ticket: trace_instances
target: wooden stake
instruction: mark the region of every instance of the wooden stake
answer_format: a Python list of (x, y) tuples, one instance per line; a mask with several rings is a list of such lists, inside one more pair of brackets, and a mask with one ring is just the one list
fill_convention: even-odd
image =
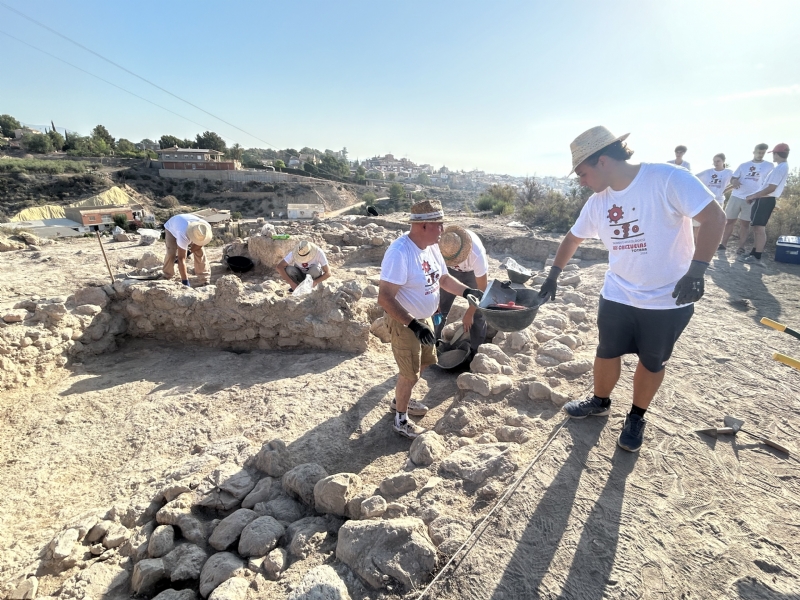
[(111, 271), (109, 263), (100, 237), (99, 230), (96, 230), (97, 238), (101, 249), (111, 280), (112, 285), (115, 281), (112, 271)]

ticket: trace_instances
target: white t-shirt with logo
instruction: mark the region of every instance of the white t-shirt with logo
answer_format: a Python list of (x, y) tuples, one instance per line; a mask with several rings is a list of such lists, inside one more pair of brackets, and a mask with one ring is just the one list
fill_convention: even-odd
[(668, 164), (672, 164), (679, 167), (684, 168), (689, 171), (691, 171), (690, 163), (684, 159), (680, 165), (677, 165), (675, 160), (670, 160), (669, 159)]
[(763, 189), (770, 184), (774, 184), (778, 187), (770, 195), (770, 197), (774, 197), (776, 200), (781, 196), (788, 178), (788, 174), (789, 170), (787, 161), (777, 164), (769, 174), (760, 189)]
[(301, 272), (306, 273), (315, 265), (322, 267), (328, 266), (328, 262), (325, 253), (321, 249), (317, 248), (315, 252), (305, 257), (295, 256), (294, 250), (285, 256), (283, 260), (287, 263), (288, 266), (296, 266)]
[(462, 262), (450, 268), (462, 272), (474, 272), (475, 277), (480, 277), (485, 276), (488, 272), (488, 261), (486, 251), (479, 237), (468, 229), (467, 232), (471, 238), (472, 242), (472, 249), (468, 257)]
[(715, 197), (696, 177), (684, 169), (666, 164), (642, 163), (638, 174), (625, 190), (615, 191), (609, 188), (590, 197), (570, 231), (578, 238), (599, 238), (609, 250), (609, 266), (601, 293), (608, 300), (644, 309), (676, 309), (675, 300), (671, 295), (678, 280), (685, 275), (694, 254), (692, 227), (690, 218), (702, 211)]
[(757, 192), (763, 189), (766, 178), (773, 169), (773, 163), (767, 160), (760, 162), (751, 161), (741, 164), (735, 171), (733, 176), (739, 179), (741, 186), (733, 190), (732, 194), (738, 198), (744, 199), (748, 196)]
[(733, 175), (733, 170), (725, 168), (719, 171), (715, 169), (710, 169), (700, 172), (696, 176), (715, 196), (716, 200), (722, 205), (724, 202), (724, 191), (728, 186)]
[(412, 241), (406, 233), (391, 244), (385, 253), (381, 265), (381, 280), (401, 286), (395, 298), (414, 319), (423, 319), (431, 317), (438, 309), (440, 296), (439, 283), (441, 276), (447, 273), (447, 267), (437, 244), (421, 249)]
[(195, 221), (205, 221), (198, 216), (191, 214), (181, 214), (171, 217), (164, 225), (165, 229), (171, 233), (176, 239), (178, 247), (184, 250), (188, 250), (191, 241), (186, 234), (189, 223)]

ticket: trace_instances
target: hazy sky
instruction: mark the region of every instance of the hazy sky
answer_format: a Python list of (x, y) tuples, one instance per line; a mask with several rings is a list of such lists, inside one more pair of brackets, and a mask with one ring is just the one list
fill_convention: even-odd
[[(725, 151), (731, 164), (748, 160), (756, 142), (800, 144), (800, 3), (795, 0), (680, 0), (534, 1), (272, 2), (216, 1), (0, 0), (0, 31), (8, 33), (188, 118), (180, 118), (0, 34), (0, 110), (30, 124), (54, 123), (85, 134), (100, 122), (116, 137), (157, 139), (164, 133), (190, 138), (206, 128), (246, 147), (280, 147), (348, 148), (351, 158), (389, 153), (438, 166), (525, 175), (564, 175), (571, 170), (569, 144), (581, 131), (602, 123), (618, 135), (631, 131), (628, 142), (642, 162), (672, 159), (674, 145), (685, 144), (694, 171), (710, 166), (713, 154)], [(128, 74), (5, 8), (4, 3), (253, 135), (247, 135)]]

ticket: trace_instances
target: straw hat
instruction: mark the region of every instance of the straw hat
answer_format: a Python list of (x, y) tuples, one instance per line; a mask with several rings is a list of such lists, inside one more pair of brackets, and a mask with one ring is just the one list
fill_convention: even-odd
[(452, 267), (460, 264), (466, 260), (472, 250), (472, 239), (466, 229), (456, 225), (449, 225), (443, 232), (439, 242), (439, 248), (447, 266)]
[(436, 200), (424, 200), (413, 204), (410, 209), (411, 214), (408, 221), (412, 223), (419, 222), (444, 222), (443, 208), (440, 202)]
[(305, 240), (301, 240), (296, 246), (293, 251), (295, 257), (302, 259), (313, 257), (317, 250), (317, 246), (312, 242)]
[(186, 234), (193, 245), (203, 246), (209, 243), (212, 238), (212, 233), (211, 226), (205, 220), (198, 220), (196, 221), (191, 221), (187, 226)]
[(628, 133), (618, 137), (614, 136), (609, 130), (602, 126), (598, 126), (590, 129), (578, 136), (570, 145), (572, 156), (572, 169), (569, 174), (570, 175), (576, 170), (574, 169), (590, 156), (599, 150), (617, 141), (624, 141), (630, 134)]

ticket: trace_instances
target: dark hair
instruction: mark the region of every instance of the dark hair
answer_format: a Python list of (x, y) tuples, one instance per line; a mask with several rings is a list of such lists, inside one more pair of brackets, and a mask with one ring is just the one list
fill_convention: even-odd
[(768, 149), (768, 145), (766, 143), (762, 143), (755, 146), (755, 150), (766, 150)]
[(683, 145), (679, 145), (675, 148), (675, 152), (682, 151), (682, 152), (686, 152), (687, 151), (687, 147)]
[(616, 141), (611, 144), (593, 153), (582, 162), (592, 167), (596, 166), (600, 157), (605, 155), (615, 160), (624, 161), (630, 159), (634, 152), (622, 141)]
[(784, 159), (788, 159), (788, 152), (774, 152), (773, 154), (778, 156)]
[(729, 165), (724, 161), (726, 161), (726, 157), (724, 153), (719, 153), (713, 156), (714, 160), (715, 159), (719, 157), (723, 162), (723, 166), (726, 167)]

